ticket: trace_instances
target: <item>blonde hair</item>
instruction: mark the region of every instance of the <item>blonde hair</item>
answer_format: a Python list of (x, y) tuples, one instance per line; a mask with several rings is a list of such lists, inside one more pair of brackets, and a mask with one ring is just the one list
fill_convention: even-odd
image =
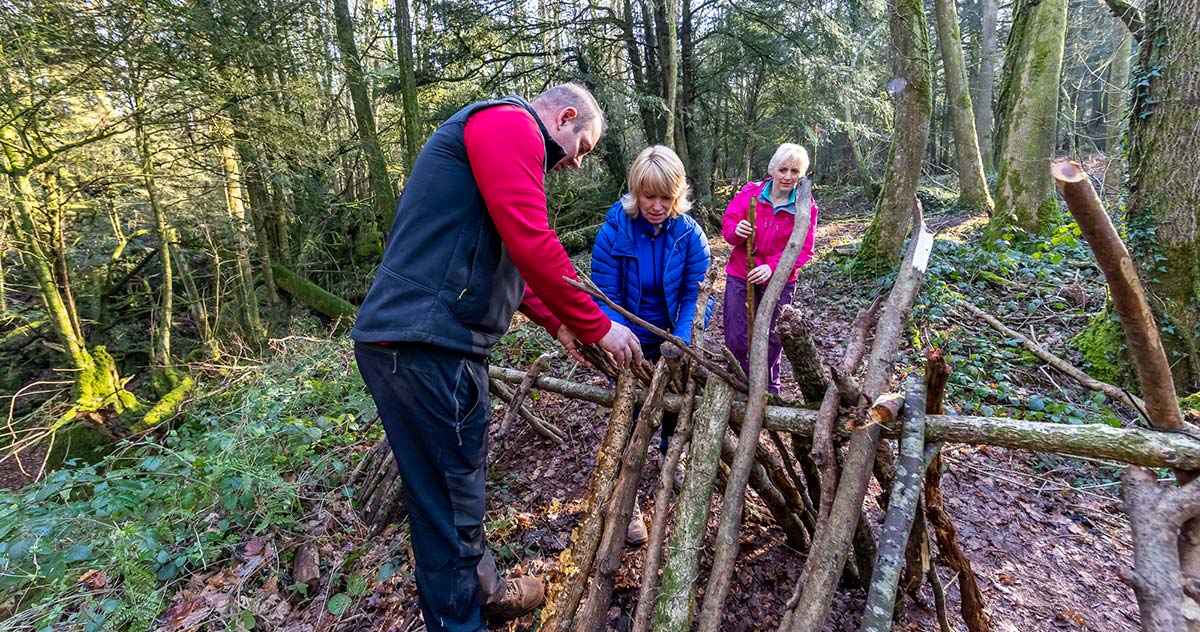
[(637, 201), (639, 195), (656, 195), (673, 198), (673, 202), (668, 217), (676, 218), (690, 210), (692, 203), (689, 198), (690, 188), (687, 184), (684, 165), (676, 153), (671, 149), (661, 144), (645, 148), (637, 157), (630, 168), (628, 176), (628, 192), (621, 199), (622, 206), (630, 218), (636, 218), (639, 212)]
[(807, 151), (801, 145), (793, 143), (783, 143), (777, 148), (768, 165), (768, 172), (773, 173), (778, 166), (786, 162), (795, 161), (802, 176), (806, 174), (810, 164), (810, 160)]

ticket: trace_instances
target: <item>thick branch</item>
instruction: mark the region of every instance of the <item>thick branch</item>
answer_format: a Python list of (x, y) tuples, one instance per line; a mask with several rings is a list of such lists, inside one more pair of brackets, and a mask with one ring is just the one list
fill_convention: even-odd
[[(849, 553), (852, 535), (857, 527), (868, 483), (871, 477), (881, 430), (881, 425), (872, 425), (852, 433), (843, 471), (828, 521), (816, 535), (799, 584), (800, 596), (795, 607), (786, 613), (781, 629), (807, 631), (824, 627), (837, 583)], [(883, 392), (889, 384), (907, 319), (919, 291), (933, 245), (933, 236), (925, 227), (919, 202), (914, 209), (913, 232), (900, 272), (890, 293), (877, 327), (863, 383), (864, 395), (872, 400)]]
[[(1052, 424), (1000, 417), (929, 415), (927, 419), (926, 439), (932, 442), (986, 445), (1108, 460), (1148, 467), (1164, 467), (1178, 469), (1200, 469), (1200, 439), (1186, 433), (1137, 428), (1115, 428), (1101, 423), (1078, 425)], [(768, 405), (764, 425), (766, 429), (812, 436), (819, 412), (810, 410)], [(542, 375), (535, 382), (535, 388), (605, 406), (613, 406), (614, 389), (582, 384)], [(514, 369), (490, 366), (490, 378), (517, 384), (523, 379), (525, 373)], [(666, 410), (679, 411), (683, 401), (683, 396), (667, 394), (663, 399)], [(881, 424), (882, 436), (897, 439), (900, 433), (895, 425)], [(734, 403), (734, 418), (744, 417), (744, 403)], [(848, 434), (840, 429), (836, 434), (844, 439)], [(636, 397), (645, 398), (643, 392)]]
[[(720, 521), (717, 532), (714, 557), (699, 622), (699, 632), (714, 632), (718, 629), (737, 553), (744, 496), (754, 462), (755, 451), (765, 415), (769, 370), (767, 359), (769, 336), (775, 308), (798, 258), (806, 236), (807, 226), (801, 222), (795, 222), (787, 244), (763, 294), (750, 340), (749, 367), (749, 394), (746, 411), (738, 441), (738, 449), (732, 464), (730, 477), (725, 489)], [(797, 208), (806, 209), (810, 205), (812, 182), (804, 177), (797, 186)]]
[(925, 462), (924, 458), (925, 394), (919, 383), (911, 383), (903, 400), (905, 416), (900, 444), (900, 457), (883, 526), (880, 544), (860, 631), (867, 632), (884, 632), (891, 629), (897, 588), (910, 531), (918, 508)]
[(1155, 321), (1136, 271), (1133, 260), (1104, 209), (1087, 175), (1077, 163), (1061, 159), (1050, 168), (1059, 190), (1076, 220), (1084, 237), (1092, 249), (1109, 285), (1112, 300), (1120, 319), (1145, 397), (1146, 412), (1154, 426), (1169, 428), (1182, 428), (1184, 424), (1177, 400), (1171, 372)]
[(1144, 23), (1143, 15), (1136, 5), (1128, 0), (1103, 0), (1114, 16), (1121, 20), (1126, 26), (1135, 40), (1141, 42), (1143, 33)]

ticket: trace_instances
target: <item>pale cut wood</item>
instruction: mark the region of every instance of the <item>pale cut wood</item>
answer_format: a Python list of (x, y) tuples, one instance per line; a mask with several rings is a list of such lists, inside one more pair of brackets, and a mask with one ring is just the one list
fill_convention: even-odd
[(906, 395), (899, 393), (886, 393), (877, 398), (867, 412), (871, 420), (876, 423), (889, 423), (895, 420), (906, 404), (905, 399)]

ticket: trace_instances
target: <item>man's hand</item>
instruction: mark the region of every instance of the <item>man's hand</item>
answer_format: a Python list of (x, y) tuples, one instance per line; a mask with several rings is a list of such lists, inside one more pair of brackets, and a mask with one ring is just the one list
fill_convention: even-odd
[(735, 235), (744, 239), (749, 238), (753, 231), (753, 227), (748, 220), (743, 219), (739, 221), (735, 228)]
[(619, 366), (623, 368), (629, 366), (631, 361), (642, 359), (642, 354), (640, 342), (636, 336), (628, 327), (617, 322), (613, 322), (610, 329), (598, 343), (600, 347), (612, 355)]
[(772, 270), (768, 264), (762, 264), (752, 269), (748, 274), (746, 280), (752, 284), (763, 284), (769, 281), (772, 274)]
[(577, 339), (574, 333), (565, 325), (561, 325), (556, 334), (556, 338), (570, 357), (587, 366), (591, 366), (578, 350)]

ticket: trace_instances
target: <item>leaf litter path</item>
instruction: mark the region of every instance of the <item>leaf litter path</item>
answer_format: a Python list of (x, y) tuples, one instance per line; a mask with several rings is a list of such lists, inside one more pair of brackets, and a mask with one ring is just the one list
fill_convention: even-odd
[[(1132, 565), (1128, 526), (1115, 495), (1115, 467), (1001, 449), (952, 446), (945, 451), (949, 468), (943, 480), (947, 509), (959, 530), (960, 542), (980, 578), (995, 630), (1003, 632), (1054, 630), (1137, 631), (1137, 612), (1132, 591), (1118, 579), (1118, 570)], [(328, 505), (308, 508), (302, 533), (251, 541), (222, 567), (194, 577), (172, 600), (159, 625), (162, 630), (218, 629), (243, 612), (252, 612), (261, 628), (302, 632), (367, 630), (403, 632), (421, 630), (404, 530), (391, 529), (371, 539), (343, 498)], [(535, 391), (533, 407), (567, 433), (567, 441), (557, 448), (522, 424), (515, 424), (506, 441), (492, 445), (487, 522), (490, 543), (500, 565), (511, 574), (527, 573), (554, 581), (558, 554), (568, 546), (607, 419), (607, 409)], [(741, 549), (721, 629), (730, 631), (774, 629), (803, 564), (802, 553), (789, 550), (779, 529), (750, 513), (741, 533)], [(839, 274), (802, 274), (793, 302), (812, 318), (816, 341), (826, 361), (840, 356), (841, 341), (873, 280), (852, 283)], [(610, 611), (610, 630), (629, 630), (644, 553), (627, 550)], [(284, 581), (292, 568), (285, 553), (305, 542), (315, 546), (321, 557), (321, 576), (303, 599)], [(819, 255), (860, 235), (866, 220), (827, 211), (818, 231)], [(826, 631), (857, 630), (865, 596), (859, 588), (843, 587), (838, 593)], [(909, 601), (896, 630), (937, 630), (935, 614)], [(933, 228), (950, 234), (979, 221), (966, 216), (943, 216), (930, 219)], [(653, 456), (644, 474), (640, 499), (648, 515), (657, 471)], [(947, 588), (951, 622), (959, 629), (957, 580), (940, 569)], [(523, 632), (535, 629), (534, 615), (490, 629)], [(720, 294), (707, 338), (714, 347), (721, 339)], [(714, 265), (724, 265), (729, 249), (719, 237), (713, 239)], [(603, 385), (606, 381), (591, 371), (575, 370), (572, 379)], [(359, 598), (331, 606), (331, 599), (354, 585)], [(716, 493), (706, 547), (710, 552), (720, 496)], [(784, 361), (784, 396), (798, 398)], [(867, 502), (876, 531), (880, 514), (873, 500), (876, 488)], [(247, 567), (276, 569), (274, 573), (259, 571), (259, 582), (247, 578)], [(697, 584), (702, 592), (710, 560), (704, 557)], [(548, 370), (559, 376), (570, 369), (561, 364)], [(502, 419), (504, 408), (498, 404), (492, 420)], [(256, 562), (267, 551), (273, 563)]]

